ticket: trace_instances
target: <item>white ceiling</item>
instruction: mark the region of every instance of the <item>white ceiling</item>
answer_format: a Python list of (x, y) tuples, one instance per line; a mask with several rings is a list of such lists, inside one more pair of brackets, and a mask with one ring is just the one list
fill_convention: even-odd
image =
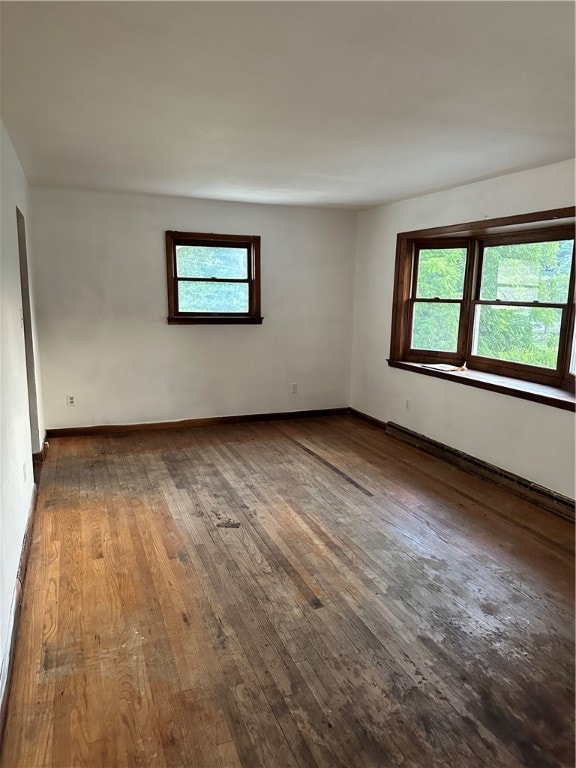
[(1, 2), (1, 114), (32, 184), (271, 203), (360, 207), (565, 159), (574, 156), (574, 3), (559, 2)]

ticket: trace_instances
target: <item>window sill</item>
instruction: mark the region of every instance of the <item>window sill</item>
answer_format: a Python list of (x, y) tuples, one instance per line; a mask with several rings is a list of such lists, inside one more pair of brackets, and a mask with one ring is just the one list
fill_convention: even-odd
[(576, 398), (574, 394), (561, 388), (530, 382), (508, 377), (468, 369), (464, 371), (447, 371), (435, 369), (423, 364), (392, 360), (388, 360), (389, 366), (455, 382), (462, 384), (548, 405), (570, 411), (576, 411)]
[(219, 316), (194, 317), (176, 316), (168, 316), (167, 320), (169, 324), (241, 324), (245, 325), (247, 324), (254, 325), (263, 323), (263, 317), (240, 317), (221, 315)]

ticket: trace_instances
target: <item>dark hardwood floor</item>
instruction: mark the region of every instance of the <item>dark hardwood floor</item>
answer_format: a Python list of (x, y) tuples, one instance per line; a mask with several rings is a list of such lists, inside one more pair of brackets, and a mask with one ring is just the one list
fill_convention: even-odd
[(161, 766), (208, 768), (431, 768), (505, 767), (570, 768), (574, 765), (574, 698), (573, 525), (397, 440), (351, 416), (52, 440), (42, 471), (1, 763), (3, 768)]

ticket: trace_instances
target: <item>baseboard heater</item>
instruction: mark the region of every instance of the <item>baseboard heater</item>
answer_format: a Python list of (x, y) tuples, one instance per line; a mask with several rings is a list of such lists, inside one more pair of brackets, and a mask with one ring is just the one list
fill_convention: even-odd
[(483, 461), (466, 453), (436, 441), (392, 422), (387, 422), (385, 430), (387, 434), (398, 439), (422, 449), (463, 469), (504, 487), (522, 497), (572, 522), (575, 522), (575, 502), (569, 498), (512, 473)]

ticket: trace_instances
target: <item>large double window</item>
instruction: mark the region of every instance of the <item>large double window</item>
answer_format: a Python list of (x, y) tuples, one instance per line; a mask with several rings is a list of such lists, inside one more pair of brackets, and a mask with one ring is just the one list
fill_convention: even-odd
[(394, 310), (390, 361), (416, 364), (445, 371), (462, 368), (573, 390), (575, 369), (574, 314), (574, 208), (425, 231), (405, 233), (398, 235)]

